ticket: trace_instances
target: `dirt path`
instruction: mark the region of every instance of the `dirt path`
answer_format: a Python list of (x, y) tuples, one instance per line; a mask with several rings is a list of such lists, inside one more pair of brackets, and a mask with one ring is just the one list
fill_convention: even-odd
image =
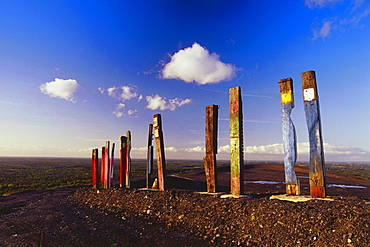
[(186, 238), (186, 243), (195, 246), (207, 245), (205, 241), (194, 239), (183, 234), (156, 226), (149, 225), (137, 219), (132, 219), (129, 217), (118, 216), (111, 212), (104, 212), (71, 202), (67, 198), (76, 191), (75, 187), (51, 190), (34, 191), (17, 194), (1, 198), (0, 205), (0, 246), (7, 246), (116, 246), (182, 246), (183, 239)]

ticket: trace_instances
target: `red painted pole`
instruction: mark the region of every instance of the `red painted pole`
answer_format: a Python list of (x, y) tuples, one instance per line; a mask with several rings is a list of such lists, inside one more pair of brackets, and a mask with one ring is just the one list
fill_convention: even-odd
[(127, 139), (125, 136), (121, 136), (120, 139), (121, 143), (120, 154), (120, 188), (125, 187), (126, 183), (126, 143)]
[(102, 156), (101, 160), (100, 173), (100, 179), (101, 187), (104, 187), (104, 182), (105, 166), (105, 148), (103, 145), (102, 150)]
[(92, 185), (95, 190), (97, 188), (97, 184), (98, 168), (97, 170), (98, 162), (98, 149), (93, 149), (92, 152)]

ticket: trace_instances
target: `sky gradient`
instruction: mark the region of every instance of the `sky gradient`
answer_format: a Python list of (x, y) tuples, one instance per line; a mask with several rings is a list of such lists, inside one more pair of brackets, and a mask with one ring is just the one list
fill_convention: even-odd
[(240, 85), (243, 94), (244, 136), (245, 160), (283, 160), (279, 79), (293, 78), (295, 103), (292, 116), (297, 132), (298, 160), (305, 161), (309, 159), (308, 133), (304, 114), (301, 87), (301, 72), (316, 70), (326, 161), (370, 161), (369, 97), (370, 93), (370, 2), (362, 0), (299, 0), (295, 1), (225, 0), (191, 0), (181, 1), (159, 0), (137, 1), (130, 0), (116, 1), (15, 1), (0, 0), (0, 133), (0, 156), (90, 157), (92, 148), (101, 148), (107, 139), (118, 144), (120, 136), (130, 129), (132, 136), (132, 158), (145, 158), (148, 126), (155, 114), (162, 114), (166, 159), (201, 159), (204, 155), (205, 106), (213, 104), (219, 105), (219, 128), (218, 159), (229, 159), (229, 130), (228, 89)]

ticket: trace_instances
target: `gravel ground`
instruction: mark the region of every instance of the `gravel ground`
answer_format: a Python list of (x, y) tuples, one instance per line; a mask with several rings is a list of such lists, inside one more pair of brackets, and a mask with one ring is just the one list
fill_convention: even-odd
[[(349, 197), (338, 199), (334, 201), (325, 201), (315, 200), (303, 203), (298, 203), (275, 200), (271, 200), (267, 197), (248, 199), (223, 199), (213, 195), (204, 195), (188, 191), (178, 190), (171, 190), (163, 192), (132, 189), (127, 190), (115, 188), (99, 191), (88, 188), (84, 188), (77, 191), (68, 198), (73, 202), (83, 204), (89, 208), (112, 213), (121, 220), (138, 221), (145, 225), (166, 231), (174, 231), (182, 234), (183, 240), (179, 244), (183, 246), (194, 246), (189, 242), (195, 239), (206, 240), (200, 245), (223, 245), (230, 246), (235, 245), (258, 246), (370, 246), (370, 205), (368, 200), (357, 197)], [(158, 240), (160, 245), (162, 240)]]

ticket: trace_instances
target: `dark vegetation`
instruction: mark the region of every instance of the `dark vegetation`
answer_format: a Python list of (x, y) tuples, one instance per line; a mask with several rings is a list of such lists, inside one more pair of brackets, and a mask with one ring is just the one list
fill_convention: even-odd
[[(15, 193), (33, 190), (51, 189), (65, 187), (70, 187), (87, 185), (91, 185), (91, 159), (85, 158), (42, 158), (6, 157), (0, 157), (0, 195), (4, 196)], [(180, 173), (197, 168), (203, 165), (201, 161), (187, 161), (169, 160), (167, 163), (167, 173), (170, 174)], [(146, 169), (146, 160), (133, 160), (132, 165), (131, 178), (144, 177)], [(115, 160), (115, 165), (114, 180), (119, 181), (119, 160)]]
[[(91, 185), (91, 159), (87, 158), (50, 158), (0, 157), (0, 195), (4, 196), (10, 194), (32, 190), (50, 189), (64, 187), (70, 187), (87, 185)], [(326, 163), (327, 170), (368, 178), (370, 179), (370, 163)], [(166, 166), (168, 175), (173, 174), (177, 174), (203, 167), (203, 161), (185, 160), (167, 160)], [(132, 160), (132, 164), (131, 177), (145, 177), (146, 164), (146, 160)], [(115, 167), (114, 180), (119, 181), (119, 161), (115, 159)], [(220, 166), (228, 164), (228, 161), (217, 161)], [(257, 164), (262, 162), (254, 161), (247, 162)], [(157, 175), (153, 173), (153, 178)]]
[(350, 175), (358, 176), (370, 179), (370, 164), (368, 163), (328, 163), (330, 164), (326, 164), (326, 169), (330, 171), (338, 172)]

